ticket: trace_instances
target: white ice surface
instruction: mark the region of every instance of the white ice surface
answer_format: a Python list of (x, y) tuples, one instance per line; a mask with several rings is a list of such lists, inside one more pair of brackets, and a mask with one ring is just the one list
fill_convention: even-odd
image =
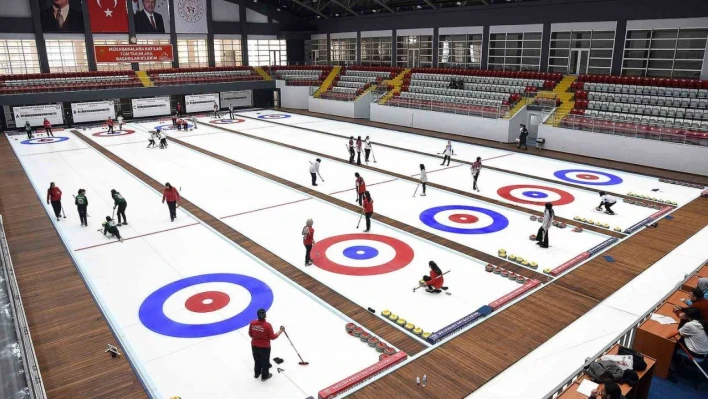
[(473, 393), (467, 397), (484, 399), (540, 398), (548, 394), (584, 364), (586, 358), (594, 356), (614, 340), (679, 285), (687, 274), (702, 266), (708, 258), (708, 249), (705, 245), (708, 240), (708, 226), (686, 241), (633, 280), (539, 347)]
[[(588, 185), (588, 187), (620, 194), (636, 193), (678, 202), (679, 206), (689, 202), (700, 195), (701, 190), (668, 184), (659, 182), (657, 178), (628, 172), (559, 160), (539, 156), (517, 153), (476, 145), (458, 142), (454, 142), (455, 158), (470, 162), (475, 161), (478, 156), (484, 160), (484, 164), (506, 170), (562, 181), (553, 174), (557, 171), (568, 169), (583, 169), (613, 174), (624, 180), (619, 184), (602, 186)], [(445, 145), (445, 140), (389, 129), (385, 129), (291, 113), (287, 113), (292, 117), (284, 119), (267, 119), (272, 122), (346, 136), (370, 136), (373, 142), (380, 143), (432, 154), (442, 151)], [(283, 112), (271, 110), (261, 110), (238, 113), (253, 118), (263, 115), (274, 114), (283, 114)], [(582, 187), (583, 183), (573, 183)], [(656, 193), (653, 189), (659, 189)]]

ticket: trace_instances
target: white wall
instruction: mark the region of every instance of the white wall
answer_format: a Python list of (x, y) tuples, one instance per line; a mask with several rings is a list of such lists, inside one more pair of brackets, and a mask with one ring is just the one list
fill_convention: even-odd
[(309, 97), (309, 111), (326, 114), (354, 118), (355, 116), (355, 111), (354, 102), (331, 100)]
[(284, 80), (276, 80), (276, 88), (280, 89), (281, 101), (281, 106), (286, 108), (301, 109), (308, 109), (309, 97), (309, 86), (287, 86)]
[(517, 135), (518, 129), (514, 130), (509, 125), (510, 121), (505, 119), (495, 119), (429, 111), (389, 106), (371, 103), (371, 121), (430, 130), (490, 140), (498, 142), (513, 142)]
[(546, 149), (642, 165), (676, 171), (708, 176), (708, 147), (678, 144), (667, 142), (619, 136), (554, 127), (546, 124), (539, 126), (538, 137), (546, 139), (544, 146)]
[(367, 92), (354, 102), (354, 114), (356, 118), (360, 118), (369, 119), (370, 117), (370, 105), (372, 96), (371, 92)]

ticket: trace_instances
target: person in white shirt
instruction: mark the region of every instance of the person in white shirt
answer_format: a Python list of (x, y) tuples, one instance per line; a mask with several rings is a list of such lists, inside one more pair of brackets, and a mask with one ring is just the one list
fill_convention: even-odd
[(119, 129), (117, 130), (122, 131), (123, 129), (123, 124), (124, 118), (122, 114), (123, 113), (120, 113), (117, 118), (118, 123), (119, 127)]
[(450, 164), (451, 156), (455, 153), (452, 149), (451, 141), (448, 141), (448, 142), (445, 149), (442, 154), (444, 155), (444, 158), (442, 164), (441, 162), (441, 166), (445, 164), (445, 161), (447, 161), (447, 166), (451, 165)]
[(321, 159), (317, 158), (315, 162), (310, 162), (310, 168), (309, 170), (311, 175), (312, 183), (313, 187), (318, 185), (316, 182), (317, 175), (319, 175), (319, 168), (321, 161)]
[(365, 162), (368, 163), (371, 150), (371, 144), (369, 136), (366, 136), (364, 143), (365, 157)]
[(539, 229), (536, 238), (537, 244), (542, 248), (549, 248), (549, 230), (552, 225), (555, 215), (551, 203), (546, 203), (542, 225)]
[[(680, 336), (679, 342), (686, 348), (691, 356), (700, 359), (705, 358), (708, 354), (708, 322), (702, 318), (699, 310), (692, 307), (684, 309), (683, 313), (688, 321), (681, 327), (677, 330), (674, 330), (665, 337), (671, 339), (677, 336)], [(682, 345), (677, 345), (675, 353), (683, 350)], [(672, 364), (677, 359), (676, 355), (672, 360)], [(668, 379), (671, 379), (671, 374)]]
[(473, 179), (473, 190), (480, 191), (478, 188), (477, 183), (478, 178), (482, 167), (481, 158), (482, 157), (477, 157), (476, 161), (470, 167)]
[(615, 214), (611, 209), (612, 206), (616, 204), (617, 201), (616, 198), (610, 195), (603, 191), (602, 190), (599, 194), (601, 197), (601, 201), (600, 205), (596, 208), (596, 210), (601, 211), (604, 204), (605, 209), (605, 213), (609, 214), (610, 215), (615, 215)]
[(192, 121), (193, 129), (198, 129), (198, 125), (196, 116), (194, 115), (192, 115), (190, 119), (191, 123)]
[(427, 174), (424, 164), (420, 164), (420, 171), (421, 169), (420, 178), (420, 182), (422, 186), (422, 191), (421, 196), (426, 196), (426, 185), (428, 181)]

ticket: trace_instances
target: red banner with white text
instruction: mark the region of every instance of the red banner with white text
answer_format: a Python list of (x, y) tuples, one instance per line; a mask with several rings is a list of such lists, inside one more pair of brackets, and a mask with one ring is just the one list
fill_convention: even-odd
[(95, 45), (96, 63), (131, 62), (156, 62), (173, 61), (173, 49), (171, 45)]
[(125, 33), (129, 31), (128, 23), (127, 0), (84, 0), (88, 2), (88, 7), (91, 31), (95, 33)]

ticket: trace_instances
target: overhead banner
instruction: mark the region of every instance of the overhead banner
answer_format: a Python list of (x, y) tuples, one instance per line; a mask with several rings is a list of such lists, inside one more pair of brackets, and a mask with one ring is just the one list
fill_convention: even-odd
[(13, 107), (13, 111), (15, 124), (18, 128), (25, 125), (26, 121), (29, 121), (31, 126), (43, 126), (44, 120), (46, 117), (52, 125), (58, 125), (63, 124), (63, 110), (61, 102), (60, 103), (52, 104), (28, 106)]
[(95, 102), (72, 103), (71, 106), (74, 123), (101, 121), (106, 120), (110, 117), (115, 119), (116, 117), (114, 101), (99, 101)]
[(175, 0), (174, 3), (176, 7), (175, 12), (175, 27), (177, 33), (207, 33), (206, 0)]
[(200, 112), (205, 112), (213, 111), (213, 107), (215, 102), (219, 106), (219, 93), (207, 93), (205, 94), (189, 95), (185, 95), (185, 103), (186, 107), (185, 109), (187, 113)]
[(96, 62), (101, 63), (130, 62), (146, 62), (173, 61), (173, 49), (171, 45), (94, 45)]
[(229, 106), (233, 106), (234, 108), (241, 107), (252, 107), (252, 90), (243, 90), (237, 91), (220, 92), (221, 106), (225, 108), (229, 108)]
[(170, 99), (168, 95), (165, 97), (139, 98), (131, 100), (132, 105), (133, 118), (162, 115), (171, 115)]
[(134, 13), (134, 22), (136, 33), (149, 33), (153, 34), (160, 33), (170, 33), (169, 10), (169, 4), (168, 0), (131, 0)]
[(95, 33), (124, 33), (128, 32), (128, 21), (127, 2), (124, 0), (86, 0), (88, 3), (88, 10), (89, 14), (91, 31)]

